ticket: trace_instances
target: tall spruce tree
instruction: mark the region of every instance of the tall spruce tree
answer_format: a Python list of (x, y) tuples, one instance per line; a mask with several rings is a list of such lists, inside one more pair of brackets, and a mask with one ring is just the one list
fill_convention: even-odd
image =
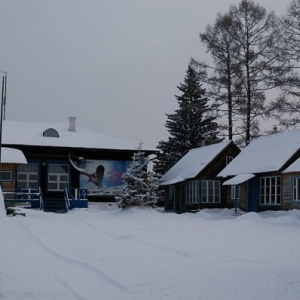
[(209, 105), (209, 100), (206, 96), (206, 91), (201, 84), (197, 73), (191, 61), (186, 72), (184, 83), (182, 83), (177, 87), (181, 94), (174, 96), (178, 102), (179, 108), (172, 114), (166, 114), (167, 120), (165, 125), (170, 135), (167, 141), (160, 141), (157, 147), (160, 151), (157, 157), (155, 167), (155, 171), (161, 174), (163, 174), (170, 168), (191, 149), (205, 145), (216, 143), (222, 141), (218, 137), (218, 126), (216, 122), (216, 116), (213, 116)]

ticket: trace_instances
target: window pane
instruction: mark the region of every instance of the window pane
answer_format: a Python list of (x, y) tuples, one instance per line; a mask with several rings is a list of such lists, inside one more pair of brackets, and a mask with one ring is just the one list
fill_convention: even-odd
[(21, 188), (38, 188), (39, 184), (38, 179), (39, 178), (38, 173), (39, 168), (37, 163), (30, 163), (26, 165), (19, 165), (17, 168), (17, 186)]
[(197, 181), (188, 181), (190, 182), (186, 182), (186, 199), (187, 203), (198, 203), (199, 201), (199, 182)]
[(69, 186), (69, 167), (68, 165), (50, 164), (49, 163), (48, 176), (48, 190), (55, 191), (61, 191)]
[(0, 180), (3, 181), (12, 181), (12, 171), (1, 171), (0, 174)]
[(18, 185), (19, 188), (26, 188), (27, 186), (26, 182), (19, 182)]
[(208, 203), (213, 203), (220, 202), (220, 181), (212, 180), (203, 180), (201, 184), (201, 202), (205, 203), (210, 202)]
[(60, 183), (59, 185), (59, 189), (62, 190), (66, 188), (68, 188), (68, 183)]
[(18, 172), (38, 172), (38, 164), (36, 163), (29, 163), (25, 165), (19, 165), (17, 168)]
[(261, 178), (260, 183), (261, 184), (260, 189), (260, 203), (264, 205), (272, 204), (272, 205), (281, 203), (281, 183), (280, 176), (273, 176), (271, 177), (267, 177)]
[(48, 189), (51, 190), (57, 190), (57, 184), (55, 183), (48, 183)]
[(231, 199), (235, 199), (236, 198), (235, 191), (235, 186), (233, 185), (231, 185)]
[(233, 156), (226, 156), (226, 165), (227, 165), (233, 160)]
[(60, 177), (60, 181), (64, 181), (67, 182), (68, 180), (68, 176), (66, 175), (61, 175)]
[(24, 174), (18, 174), (18, 181), (22, 181), (26, 180), (26, 175)]
[(32, 181), (37, 181), (38, 177), (38, 175), (36, 174), (28, 174), (29, 180)]
[(49, 175), (49, 181), (57, 181), (57, 175)]
[(236, 199), (240, 199), (240, 185), (237, 185), (236, 188)]

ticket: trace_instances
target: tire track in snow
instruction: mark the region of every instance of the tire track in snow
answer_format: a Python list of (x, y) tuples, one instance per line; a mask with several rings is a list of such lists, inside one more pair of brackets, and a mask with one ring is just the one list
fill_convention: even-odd
[(53, 277), (59, 282), (61, 283), (63, 287), (64, 287), (71, 292), (72, 296), (77, 300), (86, 300), (86, 298), (82, 296), (72, 288), (70, 284), (61, 276), (60, 277), (57, 273), (51, 272)]
[[(117, 240), (131, 240), (142, 245), (161, 251), (167, 251), (170, 253), (186, 258), (192, 258), (195, 256), (183, 250), (175, 249), (170, 247), (157, 245), (152, 244), (136, 236), (129, 233), (130, 234), (122, 234), (118, 235), (111, 233), (105, 233), (106, 236), (111, 237)], [(94, 223), (88, 220), (80, 218), (80, 221), (84, 224), (89, 226), (90, 228), (98, 230), (98, 226), (94, 225)]]
[(28, 226), (25, 224), (20, 220), (18, 221), (27, 233), (29, 238), (33, 240), (43, 249), (49, 254), (56, 259), (62, 261), (71, 265), (75, 265), (78, 267), (83, 268), (93, 273), (99, 277), (110, 285), (116, 288), (120, 291), (125, 292), (127, 291), (126, 287), (113, 278), (109, 276), (99, 269), (85, 262), (80, 261), (73, 258), (68, 257), (57, 252), (49, 246), (43, 242), (42, 241), (39, 237), (35, 236)]
[(135, 236), (131, 234), (123, 235), (115, 235), (111, 233), (106, 233), (107, 236), (112, 237), (115, 239), (122, 240), (127, 240), (125, 239), (131, 240), (144, 246), (153, 248), (154, 249), (161, 251), (166, 251), (172, 254), (174, 254), (181, 257), (188, 258), (192, 258), (195, 256), (183, 250), (175, 249), (170, 247), (164, 246), (155, 245), (142, 239)]

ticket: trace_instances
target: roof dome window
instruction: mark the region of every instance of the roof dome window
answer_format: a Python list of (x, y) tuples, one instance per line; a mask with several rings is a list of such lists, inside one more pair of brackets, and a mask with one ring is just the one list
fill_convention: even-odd
[(43, 132), (43, 137), (50, 137), (59, 138), (59, 134), (58, 131), (53, 128), (49, 128)]

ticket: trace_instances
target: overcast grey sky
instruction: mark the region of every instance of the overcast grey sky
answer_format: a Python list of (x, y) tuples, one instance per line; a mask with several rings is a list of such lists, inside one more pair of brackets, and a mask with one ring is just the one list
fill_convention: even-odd
[[(183, 81), (190, 57), (202, 60), (206, 58), (205, 50), (199, 40), (199, 32), (204, 31), (206, 24), (212, 24), (218, 12), (226, 12), (231, 4), (241, 2), (237, 0), (0, 0), (0, 70), (8, 72), (8, 85), (6, 118), (11, 120), (57, 122), (67, 122), (70, 115), (77, 116), (77, 126), (136, 142), (143, 141), (145, 145), (156, 146), (159, 140), (167, 140), (168, 134), (164, 125), (166, 121), (165, 113), (171, 113), (178, 107), (174, 96), (177, 92), (177, 85)], [(283, 0), (259, 0), (258, 2), (268, 10), (272, 9), (279, 15), (285, 14), (289, 1)]]

